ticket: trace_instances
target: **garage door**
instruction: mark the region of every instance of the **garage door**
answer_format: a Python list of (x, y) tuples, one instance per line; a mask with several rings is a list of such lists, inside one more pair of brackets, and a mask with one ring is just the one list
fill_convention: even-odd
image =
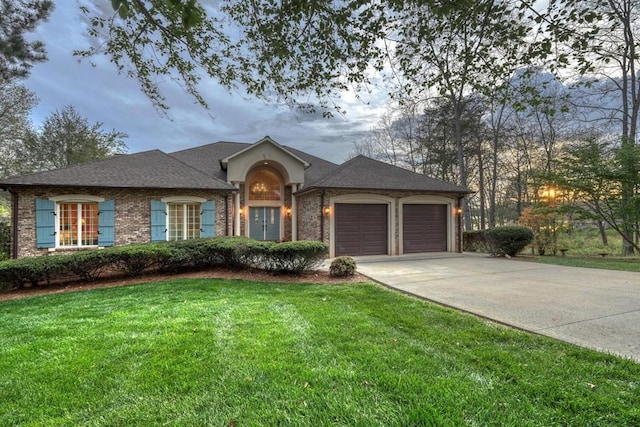
[(361, 255), (379, 255), (388, 253), (388, 235), (387, 204), (335, 204), (335, 256), (348, 255), (354, 256)]
[(447, 250), (447, 214), (448, 210), (447, 205), (439, 204), (403, 204), (403, 253), (438, 252)]

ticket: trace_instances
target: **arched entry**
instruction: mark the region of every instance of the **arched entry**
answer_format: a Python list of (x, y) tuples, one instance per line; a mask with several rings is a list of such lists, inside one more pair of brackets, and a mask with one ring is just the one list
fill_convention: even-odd
[(263, 166), (250, 171), (246, 183), (246, 192), (245, 197), (247, 208), (247, 213), (246, 224), (249, 237), (258, 240), (279, 240), (282, 236), (282, 205), (284, 197), (284, 183), (282, 177), (276, 170), (267, 166)]

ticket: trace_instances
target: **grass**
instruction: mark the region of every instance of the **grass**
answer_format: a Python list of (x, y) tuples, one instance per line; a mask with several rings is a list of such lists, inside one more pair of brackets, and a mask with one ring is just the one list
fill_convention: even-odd
[(524, 258), (541, 263), (577, 267), (594, 268), (612, 270), (618, 270), (634, 272), (640, 272), (640, 258), (613, 258), (609, 257), (605, 258), (599, 257), (581, 257), (567, 256), (563, 257), (559, 256), (540, 256), (533, 258)]
[(336, 285), (272, 284), (239, 281), (183, 279), (165, 282), (44, 296), (0, 302), (0, 425), (76, 426), (81, 425), (214, 425), (221, 426), (276, 425), (314, 426), (526, 425), (640, 425), (640, 364), (500, 326), (400, 294), (369, 283)]

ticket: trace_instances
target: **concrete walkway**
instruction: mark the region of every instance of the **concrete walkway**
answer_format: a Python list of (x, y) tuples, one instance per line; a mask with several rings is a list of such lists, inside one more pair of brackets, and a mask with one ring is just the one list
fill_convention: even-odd
[(359, 273), (392, 288), (503, 323), (582, 346), (631, 358), (640, 362), (640, 273), (556, 266), (503, 258), (491, 258), (486, 255), (440, 253), (417, 256), (383, 257), (356, 257)]

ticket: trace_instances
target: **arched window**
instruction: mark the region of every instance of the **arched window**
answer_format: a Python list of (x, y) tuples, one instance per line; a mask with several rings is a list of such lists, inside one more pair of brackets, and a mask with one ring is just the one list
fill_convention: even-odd
[(272, 171), (265, 169), (260, 169), (251, 175), (248, 186), (249, 194), (249, 200), (254, 201), (281, 201), (281, 182), (278, 176)]

